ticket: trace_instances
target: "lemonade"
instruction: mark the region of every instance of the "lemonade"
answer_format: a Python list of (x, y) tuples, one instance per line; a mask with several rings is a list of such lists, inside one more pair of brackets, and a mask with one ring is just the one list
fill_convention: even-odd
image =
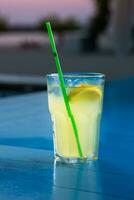
[[(69, 103), (74, 117), (78, 132), (78, 134), (83, 155), (83, 157), (89, 159), (94, 160), (98, 158), (99, 131), (102, 108), (103, 90), (103, 86), (100, 84), (97, 85), (89, 83), (82, 82), (78, 83), (74, 86), (67, 86), (66, 89), (68, 96)], [(55, 85), (50, 85), (52, 86), (48, 86), (48, 96), (49, 108), (51, 115), (53, 123), (54, 137), (54, 143), (56, 155), (65, 158), (80, 158), (75, 137), (73, 128), (69, 117), (68, 116), (63, 97), (59, 86)]]

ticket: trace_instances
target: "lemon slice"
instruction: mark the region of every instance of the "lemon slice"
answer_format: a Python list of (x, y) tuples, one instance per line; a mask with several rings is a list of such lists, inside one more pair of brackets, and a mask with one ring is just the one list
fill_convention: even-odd
[(69, 96), (69, 101), (73, 103), (73, 102), (80, 101), (95, 101), (101, 99), (102, 95), (102, 92), (100, 87), (98, 86), (83, 84), (79, 85), (79, 86), (72, 89), (68, 96)]

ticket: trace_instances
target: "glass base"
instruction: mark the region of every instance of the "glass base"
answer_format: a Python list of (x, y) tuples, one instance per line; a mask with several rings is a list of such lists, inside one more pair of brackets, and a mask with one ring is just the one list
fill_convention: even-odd
[(98, 157), (96, 156), (91, 157), (93, 158), (89, 157), (78, 158), (72, 157), (62, 157), (56, 154), (55, 157), (55, 161), (57, 161), (63, 163), (70, 164), (74, 164), (79, 163), (77, 164), (82, 163), (91, 163), (89, 162), (94, 161), (98, 159)]

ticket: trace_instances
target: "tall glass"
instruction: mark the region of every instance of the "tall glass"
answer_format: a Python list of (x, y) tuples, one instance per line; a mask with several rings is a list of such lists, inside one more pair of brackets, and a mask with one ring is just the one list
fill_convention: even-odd
[(101, 117), (102, 109), (103, 96), (104, 84), (104, 80), (105, 78), (103, 74), (97, 73), (72, 73), (68, 74), (64, 74), (64, 80), (69, 102), (78, 131), (78, 135), (83, 156), (81, 157), (79, 154), (78, 148), (73, 128), (65, 106), (64, 100), (62, 94), (59, 81), (58, 74), (53, 74), (47, 75), (48, 100), (51, 117), (53, 123), (53, 127), (54, 135), (53, 133), (54, 142), (54, 146), (55, 158), (60, 160), (63, 162), (72, 163), (89, 161), (90, 160), (95, 160), (98, 158), (99, 136), (100, 121)]

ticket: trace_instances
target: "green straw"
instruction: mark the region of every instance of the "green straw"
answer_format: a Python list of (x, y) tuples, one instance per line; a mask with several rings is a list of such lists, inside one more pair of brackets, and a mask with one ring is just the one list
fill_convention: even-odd
[(61, 68), (60, 62), (58, 54), (56, 47), (56, 46), (53, 35), (50, 22), (46, 22), (46, 25), (50, 41), (54, 58), (56, 65), (58, 73), (60, 84), (64, 100), (64, 101), (68, 115), (70, 119), (74, 132), (75, 137), (79, 155), (81, 156), (79, 157), (83, 157), (83, 155), (81, 147), (79, 138), (78, 133), (77, 127), (75, 121), (73, 114), (72, 114), (68, 98), (66, 91), (65, 86), (63, 75)]

